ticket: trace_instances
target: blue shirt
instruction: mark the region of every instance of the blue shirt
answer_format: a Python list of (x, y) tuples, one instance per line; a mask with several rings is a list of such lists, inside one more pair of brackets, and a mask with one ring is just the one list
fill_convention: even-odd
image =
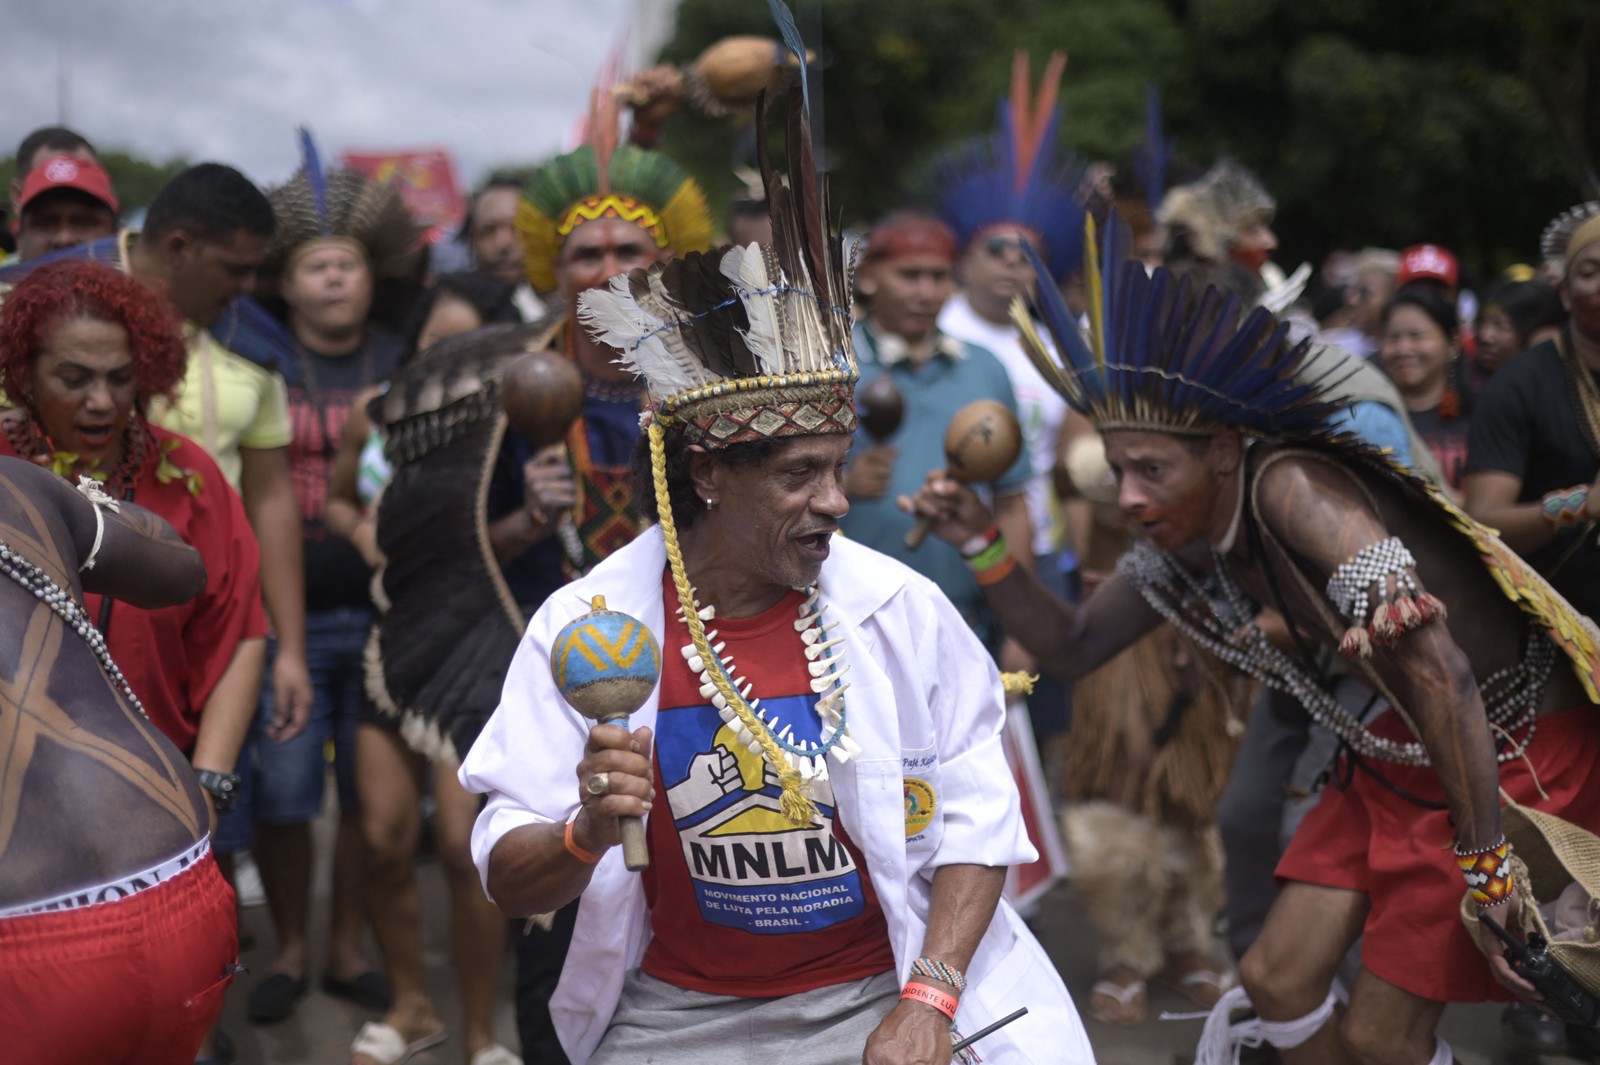
[[(1007, 372), (997, 357), (982, 348), (942, 335), (939, 350), (920, 365), (889, 354), (880, 357), (880, 346), (869, 330), (859, 323), (853, 333), (863, 387), (884, 372), (890, 375), (902, 396), (905, 414), (901, 425), (885, 443), (899, 451), (887, 492), (878, 499), (851, 499), (851, 509), (841, 523), (844, 535), (902, 561), (935, 582), (982, 639), (993, 648), (998, 631), (970, 569), (954, 547), (930, 535), (915, 551), (903, 544), (915, 521), (896, 506), (897, 496), (914, 494), (923, 484), (928, 471), (945, 467), (944, 439), (948, 423), (959, 410), (976, 399), (998, 400), (1016, 414), (1017, 405)], [(1023, 491), (1032, 471), (1026, 449), (994, 486), (1001, 495)], [(858, 428), (852, 451), (872, 446), (873, 442)]]

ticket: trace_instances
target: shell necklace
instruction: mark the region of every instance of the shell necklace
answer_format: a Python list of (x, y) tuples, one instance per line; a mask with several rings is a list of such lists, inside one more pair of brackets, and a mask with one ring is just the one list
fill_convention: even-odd
[(782, 778), (789, 773), (798, 774), (800, 786), (808, 793), (813, 782), (828, 779), (826, 756), (831, 755), (842, 764), (860, 753), (860, 745), (849, 736), (844, 695), (850, 684), (843, 678), (850, 667), (844, 660), (843, 636), (830, 638), (830, 626), (822, 620), (826, 605), (819, 605), (820, 588), (813, 584), (798, 609), (798, 619), (792, 624), (804, 643), (812, 691), (821, 696), (815, 708), (821, 721), (820, 743), (795, 739), (791, 725), (783, 725), (775, 713), (769, 717), (746, 678), (736, 675), (733, 662), (715, 630), (705, 631), (703, 623), (715, 619), (715, 607), (701, 607), (690, 591), (693, 609), (678, 608), (678, 615), (690, 631), (691, 641), (680, 648), (689, 668), (699, 676), (701, 697), (708, 698), (725, 723), (735, 729), (737, 741), (772, 765)]

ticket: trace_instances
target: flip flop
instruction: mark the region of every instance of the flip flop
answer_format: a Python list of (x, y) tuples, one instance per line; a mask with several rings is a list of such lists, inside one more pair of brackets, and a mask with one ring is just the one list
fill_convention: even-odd
[(386, 976), (378, 970), (369, 970), (350, 980), (341, 980), (325, 974), (319, 986), (325, 994), (351, 1002), (366, 1009), (376, 1011), (387, 1011), (392, 1003), (392, 993)]
[(351, 1057), (364, 1056), (379, 1065), (402, 1065), (416, 1054), (446, 1041), (448, 1033), (442, 1029), (438, 1032), (423, 1036), (408, 1044), (399, 1030), (388, 1024), (368, 1021), (358, 1032), (350, 1047)]
[[(1127, 1027), (1131, 1027), (1141, 1023), (1146, 1019), (1148, 1010), (1147, 985), (1144, 980), (1136, 979), (1125, 985), (1119, 985), (1107, 980), (1099, 980), (1092, 986), (1089, 1007), (1090, 1015), (1104, 1023)], [(1106, 999), (1115, 1004), (1115, 1009), (1110, 1009), (1095, 1000)]]
[(268, 976), (251, 990), (247, 1003), (247, 1016), (252, 1023), (273, 1023), (285, 1020), (293, 1014), (297, 1002), (307, 992), (308, 984), (304, 976), (298, 978), (282, 973), (275, 973)]
[(1208, 1009), (1216, 1005), (1226, 991), (1231, 989), (1235, 982), (1231, 974), (1222, 973), (1210, 968), (1200, 968), (1189, 971), (1181, 976), (1163, 981), (1197, 1005)]

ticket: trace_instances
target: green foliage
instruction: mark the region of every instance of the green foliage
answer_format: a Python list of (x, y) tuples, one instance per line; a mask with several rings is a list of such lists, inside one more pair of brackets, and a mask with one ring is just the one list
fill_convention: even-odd
[[(1532, 257), (1538, 232), (1552, 214), (1586, 195), (1585, 183), (1600, 166), (1600, 5), (1579, 0), (1318, 0), (1010, 0), (1005, 4), (975, 4), (968, 0), (822, 0), (821, 62), (812, 73), (823, 89), (826, 154), (834, 197), (848, 222), (861, 223), (907, 201), (935, 152), (993, 128), (996, 102), (1007, 90), (1012, 49), (1029, 49), (1036, 78), (1051, 49), (1063, 48), (1071, 57), (1061, 93), (1064, 142), (1088, 156), (1123, 163), (1141, 135), (1145, 85), (1162, 88), (1168, 133), (1191, 172), (1228, 153), (1257, 171), (1278, 198), (1283, 263), (1318, 257), (1333, 247), (1439, 241), (1486, 270)], [(752, 155), (750, 132), (694, 113), (669, 122), (665, 146), (701, 178), (714, 205), (736, 192), (731, 165)], [(683, 0), (665, 59), (686, 64), (715, 40), (731, 34), (775, 35), (763, 3)], [(808, 16), (819, 0), (801, 0), (799, 23), (809, 37)]]
[[(158, 191), (174, 176), (189, 165), (187, 160), (177, 158), (159, 163), (137, 157), (123, 151), (107, 151), (101, 153), (101, 162), (108, 172), (122, 209), (122, 216), (126, 218), (147, 207)], [(0, 184), (8, 186), (16, 175), (16, 158), (8, 156), (0, 160)]]

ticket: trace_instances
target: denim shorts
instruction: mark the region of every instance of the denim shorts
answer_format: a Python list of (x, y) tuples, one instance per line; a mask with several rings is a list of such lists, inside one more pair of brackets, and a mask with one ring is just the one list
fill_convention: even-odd
[(278, 826), (309, 822), (321, 812), (327, 772), (327, 745), (332, 740), (335, 781), (341, 810), (350, 812), (358, 806), (354, 772), (356, 734), (365, 695), (364, 650), (374, 615), (369, 608), (343, 607), (307, 613), (307, 662), (315, 698), (306, 728), (288, 741), (277, 742), (268, 735), (276, 706), (270, 676), (277, 645), (269, 639), (267, 668), (256, 717), (237, 765), (243, 782), (239, 802), (218, 824), (218, 850), (225, 853), (246, 847), (250, 825)]

